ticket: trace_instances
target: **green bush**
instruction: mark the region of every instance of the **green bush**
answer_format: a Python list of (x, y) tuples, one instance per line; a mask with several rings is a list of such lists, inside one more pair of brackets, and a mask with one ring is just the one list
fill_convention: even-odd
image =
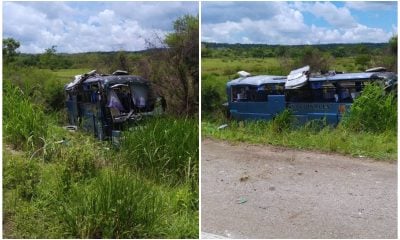
[(280, 133), (284, 131), (289, 130), (292, 126), (294, 121), (294, 117), (292, 113), (289, 109), (285, 109), (284, 111), (275, 116), (271, 123), (271, 127), (272, 131), (276, 133)]
[(61, 174), (61, 176), (63, 183), (64, 190), (69, 190), (72, 183), (84, 180), (89, 179), (95, 176), (97, 171), (95, 163), (95, 154), (89, 152), (93, 149), (87, 149), (71, 148), (73, 149), (65, 153), (64, 164), (64, 168)]
[(38, 163), (32, 160), (27, 159), (20, 155), (14, 155), (3, 152), (3, 187), (7, 189), (16, 189), (18, 195), (24, 199), (29, 200), (35, 195), (35, 191), (36, 187), (40, 180), (40, 167)]
[(221, 101), (222, 99), (216, 87), (216, 86), (209, 85), (205, 85), (202, 89), (202, 108), (201, 106), (202, 113), (208, 113), (216, 111), (221, 108)]
[(365, 87), (362, 93), (354, 102), (348, 114), (342, 122), (343, 126), (354, 131), (380, 132), (387, 131), (397, 132), (397, 99), (393, 93), (386, 94), (380, 86), (372, 84)]

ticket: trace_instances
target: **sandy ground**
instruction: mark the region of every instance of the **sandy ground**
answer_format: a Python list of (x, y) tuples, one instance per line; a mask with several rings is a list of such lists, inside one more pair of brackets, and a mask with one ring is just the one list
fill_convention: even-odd
[(202, 141), (201, 184), (201, 222), (202, 232), (209, 233), (202, 238), (212, 235), (230, 238), (397, 238), (397, 165), (393, 163), (379, 162), (364, 158), (355, 158), (339, 155), (287, 149), (268, 146), (259, 146), (244, 144), (233, 145), (219, 141), (206, 139)]

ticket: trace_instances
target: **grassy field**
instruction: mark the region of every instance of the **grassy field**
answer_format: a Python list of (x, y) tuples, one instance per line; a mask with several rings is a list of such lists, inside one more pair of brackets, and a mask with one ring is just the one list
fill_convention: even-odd
[(90, 71), (94, 69), (88, 69), (83, 68), (79, 69), (62, 69), (52, 70), (54, 71), (48, 70), (54, 73), (61, 82), (66, 83), (70, 82), (76, 74), (77, 75), (78, 75), (89, 72)]
[[(126, 132), (125, 139), (120, 149), (113, 148), (110, 143), (97, 141), (92, 136), (82, 132), (70, 132), (62, 128), (63, 119), (62, 106), (54, 105), (57, 100), (63, 101), (62, 87), (76, 75), (86, 72), (90, 69), (50, 70), (26, 69), (13, 70), (8, 68), (4, 73), (3, 96), (3, 234), (4, 238), (198, 238), (198, 123), (196, 119), (170, 117), (166, 116), (144, 121), (140, 127)], [(61, 98), (53, 92), (61, 93)]]
[[(269, 144), (296, 148), (340, 153), (355, 156), (365, 156), (383, 160), (393, 161), (397, 159), (397, 127), (395, 123), (397, 118), (397, 100), (382, 101), (383, 108), (377, 111), (386, 111), (392, 117), (390, 122), (388, 127), (381, 131), (372, 131), (341, 126), (335, 128), (328, 127), (316, 129), (311, 125), (298, 128), (292, 128), (281, 131), (276, 131), (277, 122), (240, 122), (232, 121), (228, 122), (225, 118), (221, 104), (226, 101), (226, 82), (237, 77), (236, 72), (242, 70), (255, 74), (276, 75), (287, 75), (281, 67), (278, 59), (274, 58), (257, 59), (253, 58), (236, 59), (214, 58), (202, 58), (202, 136), (231, 141), (236, 141), (263, 144)], [(341, 71), (356, 71), (356, 65), (353, 58), (336, 58), (332, 68)], [(380, 106), (371, 107), (369, 116), (361, 116), (351, 121), (359, 121), (364, 118), (377, 119), (381, 114), (372, 112)], [(218, 131), (219, 126), (226, 123), (230, 126)], [(209, 111), (204, 111), (205, 107)]]

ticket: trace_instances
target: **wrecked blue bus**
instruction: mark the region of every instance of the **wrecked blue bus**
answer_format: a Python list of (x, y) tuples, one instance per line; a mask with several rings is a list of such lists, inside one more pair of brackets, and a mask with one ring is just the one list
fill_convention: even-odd
[(370, 69), (365, 72), (353, 73), (346, 73), (330, 72), (326, 74), (313, 75), (310, 71), (310, 67), (307, 66), (302, 68), (291, 71), (288, 76), (273, 76), (267, 75), (253, 76), (249, 73), (242, 71), (238, 72), (239, 78), (232, 80), (227, 83), (226, 89), (228, 100), (226, 104), (228, 118), (239, 120), (270, 120), (286, 109), (290, 109), (292, 113), (299, 123), (303, 123), (313, 120), (324, 120), (329, 124), (336, 125), (350, 107), (355, 99), (359, 96), (366, 85), (374, 82), (381, 84), (387, 89), (394, 89), (397, 84), (397, 75), (381, 67)]
[(100, 140), (109, 139), (115, 134), (119, 134), (124, 127), (141, 120), (145, 116), (151, 116), (161, 114), (166, 106), (163, 102), (163, 98), (155, 97), (149, 82), (140, 76), (129, 75), (127, 72), (119, 70), (110, 75), (97, 73), (94, 69), (93, 71), (81, 75), (77, 75), (73, 81), (65, 86), (66, 98), (66, 103), (68, 119), (70, 125), (84, 130), (91, 133)]

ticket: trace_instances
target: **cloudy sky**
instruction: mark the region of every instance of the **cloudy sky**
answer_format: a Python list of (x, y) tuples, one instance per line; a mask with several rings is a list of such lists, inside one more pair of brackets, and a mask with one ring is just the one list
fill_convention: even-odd
[(284, 44), (290, 45), (301, 44), (338, 43), (381, 42), (387, 42), (392, 35), (397, 33), (397, 2), (202, 2), (202, 41), (226, 43), (251, 43)]
[(3, 2), (3, 38), (12, 37), (21, 42), (20, 52), (31, 53), (40, 53), (53, 45), (57, 45), (57, 51), (71, 53), (93, 51), (114, 51), (123, 49), (129, 51), (142, 50), (146, 48), (146, 40), (152, 39), (156, 36), (162, 37), (173, 29), (172, 22), (185, 14), (198, 15), (198, 2)]

